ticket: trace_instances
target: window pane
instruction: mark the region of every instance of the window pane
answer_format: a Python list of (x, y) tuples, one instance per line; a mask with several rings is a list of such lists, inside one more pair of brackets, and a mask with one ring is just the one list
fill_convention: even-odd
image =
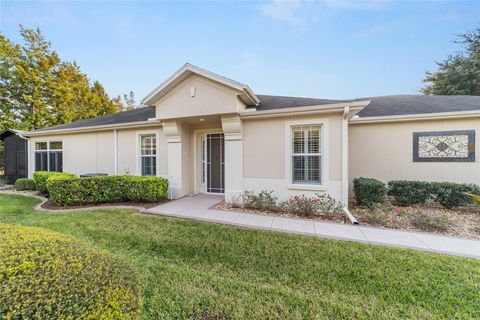
[(295, 128), (293, 131), (293, 153), (296, 154), (300, 153), (304, 153), (304, 131), (300, 128)]
[(152, 176), (156, 175), (156, 157), (148, 156), (146, 156), (141, 158), (141, 171), (143, 176)]
[(320, 129), (317, 127), (312, 127), (308, 132), (308, 149), (307, 153), (320, 153)]
[(48, 171), (47, 158), (48, 156), (47, 152), (35, 152), (35, 171)]
[(293, 180), (295, 182), (301, 182), (305, 181), (305, 157), (303, 156), (293, 156), (292, 166)]
[(54, 141), (50, 142), (50, 149), (57, 150), (61, 150), (62, 148), (62, 142), (60, 141)]
[(35, 149), (38, 150), (47, 150), (47, 142), (36, 142), (35, 145)]
[(56, 172), (62, 172), (63, 170), (63, 156), (62, 152), (50, 152), (49, 167), (49, 171)]
[(308, 156), (307, 163), (308, 161), (308, 168), (307, 172), (308, 176), (308, 182), (313, 183), (320, 183), (320, 156)]
[(141, 155), (156, 155), (156, 136), (154, 135), (144, 135), (146, 136), (141, 136)]

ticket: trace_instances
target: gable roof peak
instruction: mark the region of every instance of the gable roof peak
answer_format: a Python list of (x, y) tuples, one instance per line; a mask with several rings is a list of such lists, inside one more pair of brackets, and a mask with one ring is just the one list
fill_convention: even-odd
[(228, 87), (230, 87), (240, 92), (240, 98), (249, 105), (255, 105), (259, 103), (259, 99), (247, 85), (204, 69), (187, 62), (171, 76), (146, 96), (142, 101), (143, 104), (150, 105), (157, 101), (193, 73), (203, 77), (222, 84)]

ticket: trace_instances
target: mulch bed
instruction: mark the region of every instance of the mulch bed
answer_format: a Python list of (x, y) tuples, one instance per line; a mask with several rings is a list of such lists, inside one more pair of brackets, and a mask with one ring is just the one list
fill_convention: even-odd
[(480, 208), (473, 206), (450, 209), (444, 208), (436, 204), (419, 205), (407, 207), (401, 207), (388, 203), (371, 209), (358, 207), (353, 201), (350, 205), (350, 211), (358, 220), (361, 225), (368, 226), (422, 232), (430, 232), (457, 237), (475, 239), (480, 239)]
[(54, 210), (78, 209), (87, 208), (105, 208), (118, 206), (137, 207), (142, 207), (146, 209), (168, 202), (170, 200), (166, 200), (158, 202), (123, 202), (113, 203), (91, 204), (87, 205), (65, 206), (60, 206), (56, 204), (56, 203), (49, 199), (48, 201), (41, 206), (43, 209)]
[(351, 223), (345, 213), (335, 214), (317, 214), (312, 217), (307, 217), (295, 215), (288, 212), (282, 211), (267, 211), (259, 210), (244, 208), (237, 206), (225, 202), (221, 202), (212, 207), (214, 209), (237, 212), (256, 214), (262, 215), (293, 218), (298, 218), (309, 219), (318, 221), (338, 223), (347, 224)]

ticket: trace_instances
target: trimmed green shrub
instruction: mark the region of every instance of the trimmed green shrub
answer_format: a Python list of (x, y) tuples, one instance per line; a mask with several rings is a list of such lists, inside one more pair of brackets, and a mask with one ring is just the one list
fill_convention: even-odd
[(32, 179), (24, 178), (20, 178), (16, 180), (15, 185), (15, 189), (18, 191), (31, 190), (35, 190), (35, 184), (33, 180)]
[(361, 206), (365, 206), (369, 207), (376, 203), (384, 203), (386, 195), (386, 187), (384, 183), (378, 180), (370, 178), (365, 178), (362, 177), (353, 179), (353, 189), (357, 203)]
[(138, 201), (152, 202), (161, 200), (167, 197), (168, 180), (163, 178), (155, 177), (123, 176), (99, 176), (84, 178), (69, 178), (58, 176), (47, 179), (47, 188), (50, 194), (50, 198), (56, 203), (63, 206), (88, 204), (109, 203), (127, 201)]
[(395, 197), (397, 204), (401, 206), (408, 206), (416, 204), (424, 204), (430, 196), (431, 192), (431, 184), (427, 182), (419, 181), (415, 181), (397, 180), (388, 182), (388, 194)]
[(42, 193), (48, 193), (47, 186), (47, 181), (49, 178), (54, 176), (59, 177), (63, 177), (68, 178), (75, 177), (77, 176), (71, 173), (61, 172), (37, 171), (33, 173), (33, 179), (35, 183), (36, 189), (38, 191)]
[(245, 191), (243, 195), (243, 206), (247, 208), (260, 210), (273, 211), (278, 209), (277, 204), (277, 197), (273, 196), (273, 191), (263, 190), (257, 194), (253, 191)]
[(432, 194), (434, 197), (434, 199), (444, 207), (450, 209), (456, 207), (464, 206), (473, 203), (472, 198), (465, 193), (480, 194), (480, 187), (476, 185), (472, 184), (462, 184), (447, 182), (432, 182), (431, 185)]
[(139, 276), (128, 264), (103, 251), (87, 245), (75, 238), (44, 229), (38, 228), (0, 224), (0, 318), (5, 319), (139, 319), (141, 305)]

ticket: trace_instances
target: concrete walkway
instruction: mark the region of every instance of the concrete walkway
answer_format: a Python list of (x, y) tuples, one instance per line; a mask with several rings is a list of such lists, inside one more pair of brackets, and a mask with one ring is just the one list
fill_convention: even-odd
[(198, 220), (244, 227), (276, 231), (329, 238), (362, 242), (370, 244), (377, 244), (409, 248), (418, 250), (449, 254), (480, 259), (480, 240), (473, 240), (423, 233), (366, 227), (355, 225), (346, 225), (321, 222), (312, 220), (270, 216), (210, 209), (217, 203), (223, 200), (223, 196), (199, 194), (191, 197), (186, 197), (151, 208), (143, 212)]

